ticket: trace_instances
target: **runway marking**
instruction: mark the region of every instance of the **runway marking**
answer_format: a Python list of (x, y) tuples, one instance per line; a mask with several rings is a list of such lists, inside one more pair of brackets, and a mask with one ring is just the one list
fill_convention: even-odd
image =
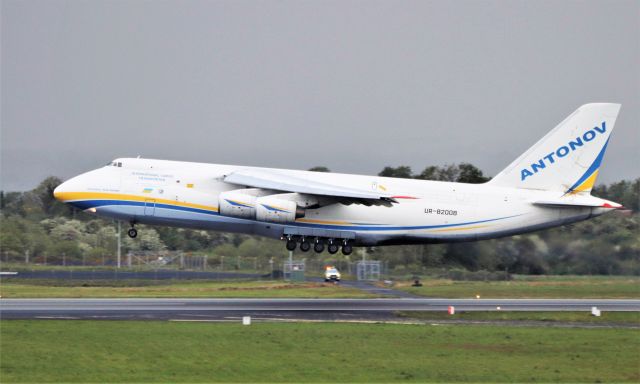
[[(483, 326), (536, 327), (538, 326), (560, 328), (606, 328), (611, 329), (615, 328), (640, 329), (640, 326), (632, 324), (601, 324), (582, 322), (565, 322), (563, 321), (553, 322), (533, 320), (488, 320), (484, 321), (472, 320), (461, 320), (457, 319), (447, 320), (442, 320), (438, 322), (419, 321), (371, 320), (358, 319), (352, 320), (334, 319), (336, 320), (310, 319), (302, 319), (290, 318), (286, 319), (264, 318), (252, 318), (252, 320), (260, 320), (260, 322), (301, 323), (311, 323), (315, 324), (328, 323), (363, 324), (415, 325), (422, 326), (465, 326), (472, 325)], [(205, 320), (205, 319), (170, 319), (167, 321), (176, 322), (199, 322), (222, 323), (234, 323), (241, 324), (240, 317), (232, 320), (230, 318)]]
[(34, 318), (39, 319), (50, 319), (73, 320), (80, 319), (76, 317), (60, 316), (37, 316)]
[[(405, 321), (383, 320), (366, 320), (358, 319), (352, 320), (336, 319), (332, 320), (324, 319), (310, 319), (288, 318), (259, 318), (251, 317), (251, 320), (258, 320), (267, 322), (271, 322), (302, 323), (344, 323), (367, 324), (388, 324), (411, 325), (428, 325), (427, 323), (418, 321)], [(225, 319), (234, 319), (233, 323), (243, 318), (239, 317), (225, 317)]]
[(220, 319), (170, 319), (167, 321), (172, 322), (226, 322), (224, 323), (236, 322), (236, 321)]

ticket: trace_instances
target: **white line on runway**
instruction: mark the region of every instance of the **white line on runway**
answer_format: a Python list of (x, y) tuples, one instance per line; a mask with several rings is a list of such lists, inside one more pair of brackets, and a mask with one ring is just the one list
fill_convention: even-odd
[(79, 319), (76, 317), (58, 316), (57, 316), (37, 316), (34, 318), (39, 319), (55, 319), (66, 320), (70, 320)]

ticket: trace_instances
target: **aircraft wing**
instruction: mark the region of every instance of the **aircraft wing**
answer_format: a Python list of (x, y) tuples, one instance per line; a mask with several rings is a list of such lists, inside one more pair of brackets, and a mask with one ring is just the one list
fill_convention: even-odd
[(320, 196), (332, 197), (340, 200), (358, 203), (371, 204), (397, 202), (391, 195), (374, 191), (350, 188), (335, 184), (330, 184), (307, 179), (267, 170), (257, 169), (248, 169), (244, 170), (235, 171), (224, 177), (223, 180), (228, 183), (256, 188), (281, 191)]

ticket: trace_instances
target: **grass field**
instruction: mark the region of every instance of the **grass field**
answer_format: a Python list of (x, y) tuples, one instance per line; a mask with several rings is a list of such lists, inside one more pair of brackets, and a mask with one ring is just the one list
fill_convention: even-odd
[[(122, 272), (145, 272), (168, 271), (173, 271), (177, 272), (184, 270), (178, 265), (173, 264), (163, 265), (134, 265), (131, 267), (118, 268), (113, 265), (69, 265), (43, 264), (30, 264), (11, 262), (4, 262), (0, 261), (0, 271), (13, 271), (21, 272), (42, 271), (47, 271), (84, 272), (88, 271), (111, 272), (115, 273)], [(213, 272), (236, 273), (267, 274), (271, 271), (266, 269), (261, 269), (257, 270), (252, 268), (248, 269), (237, 269), (232, 265), (226, 269), (222, 270), (212, 267), (205, 270), (199, 269), (187, 269), (191, 272)]]
[[(377, 296), (359, 290), (339, 285), (315, 283), (300, 283), (296, 284), (280, 281), (259, 281), (237, 280), (218, 281), (198, 280), (96, 280), (89, 281), (57, 279), (41, 280), (3, 278), (0, 284), (0, 296), (8, 298), (89, 298), (112, 297), (167, 297), (184, 298), (227, 297), (231, 298), (252, 297), (267, 297), (282, 298), (286, 297), (309, 298), (369, 298)], [(411, 287), (410, 281), (396, 281), (394, 288), (425, 297), (456, 298), (475, 298), (477, 294), (484, 298), (640, 298), (640, 278), (626, 276), (620, 277), (598, 276), (555, 276), (533, 277), (528, 276), (509, 281), (490, 282), (478, 281), (457, 281), (442, 279), (422, 279), (423, 287)]]
[(275, 298), (371, 298), (376, 296), (357, 289), (345, 287), (340, 285), (319, 283), (291, 283), (280, 281), (183, 281), (178, 282), (149, 280), (143, 281), (93, 281), (87, 282), (72, 280), (42, 280), (34, 281), (22, 279), (4, 279), (0, 285), (0, 297), (5, 298), (111, 298), (126, 297), (149, 298), (157, 297), (188, 298), (248, 298), (258, 298), (262, 297)]
[(639, 382), (640, 331), (627, 329), (567, 329), (522, 327), (398, 325), (383, 324), (291, 323), (260, 323), (249, 326), (225, 323), (93, 321), (1, 321), (0, 326), (0, 382), (17, 382), (426, 382)]
[(588, 311), (576, 312), (540, 312), (524, 311), (520, 312), (486, 311), (480, 311), (458, 312), (453, 315), (449, 315), (445, 312), (437, 312), (401, 311), (396, 313), (401, 317), (410, 319), (427, 320), (459, 320), (482, 321), (539, 321), (552, 323), (555, 322), (571, 322), (582, 323), (605, 324), (640, 325), (640, 312), (603, 312), (600, 317), (592, 316)]
[(482, 298), (631, 298), (640, 298), (640, 278), (626, 276), (620, 277), (598, 276), (546, 276), (542, 277), (522, 277), (509, 281), (455, 281), (443, 279), (426, 279), (422, 281), (423, 287), (411, 287), (411, 282), (397, 282), (393, 288), (403, 290), (418, 295), (428, 297), (455, 298), (474, 298), (478, 294)]

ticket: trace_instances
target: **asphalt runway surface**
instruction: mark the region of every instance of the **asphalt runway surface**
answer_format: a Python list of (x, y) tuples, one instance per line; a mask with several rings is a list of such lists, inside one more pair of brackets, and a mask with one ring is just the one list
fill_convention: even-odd
[(570, 299), (414, 299), (410, 298), (358, 299), (162, 299), (122, 299), (0, 299), (0, 319), (36, 319), (41, 318), (86, 319), (193, 320), (227, 320), (238, 319), (243, 316), (251, 316), (258, 319), (369, 320), (385, 320), (395, 318), (394, 311), (446, 311), (449, 306), (454, 306), (457, 311), (589, 311), (594, 306), (603, 311), (640, 311), (640, 300)]

